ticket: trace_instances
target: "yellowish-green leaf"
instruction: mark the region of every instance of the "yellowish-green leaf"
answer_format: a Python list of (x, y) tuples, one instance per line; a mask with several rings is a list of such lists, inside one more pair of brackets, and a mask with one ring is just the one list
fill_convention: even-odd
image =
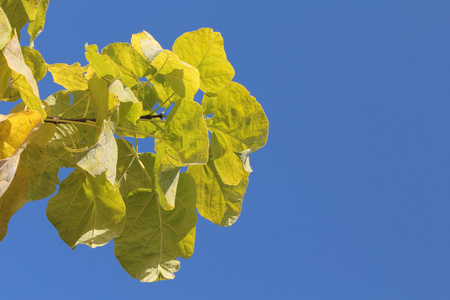
[(21, 32), (20, 31), (25, 25), (29, 20), (28, 16), (23, 4), (23, 0), (2, 0), (1, 2), (0, 0), (0, 5), (3, 9), (8, 18), (12, 28), (15, 28), (17, 32)]
[(31, 110), (26, 110), (10, 115), (1, 117), (2, 120), (0, 124), (0, 159), (6, 158), (23, 149), (28, 141), (32, 132), (38, 129), (41, 123), (41, 118), (38, 112)]
[[(39, 2), (36, 14), (34, 19), (30, 21), (29, 25), (28, 26), (28, 32), (30, 36), (30, 47), (33, 47), (35, 38), (41, 33), (44, 27), (46, 14), (49, 2), (49, 0), (34, 0), (34, 2), (38, 1)], [(33, 2), (33, 0), (30, 1)]]
[(60, 63), (48, 65), (48, 70), (52, 75), (55, 83), (59, 84), (69, 91), (80, 90), (86, 90), (88, 87), (87, 80), (84, 75), (88, 72), (88, 66), (80, 67), (80, 63), (75, 63), (71, 65)]
[(240, 183), (235, 186), (231, 186), (224, 184), (215, 167), (213, 160), (210, 160), (207, 165), (199, 166), (189, 166), (187, 173), (194, 177), (197, 187), (197, 208), (200, 215), (214, 223), (223, 226), (231, 226), (238, 218), (241, 212), (243, 199), (248, 183), (248, 177), (244, 177)]
[(99, 54), (97, 45), (90, 45), (86, 44), (85, 47), (86, 51), (85, 55), (87, 60), (91, 63), (94, 69), (97, 76), (105, 79), (109, 81), (112, 81), (116, 79), (120, 76), (120, 72), (119, 68), (113, 60), (109, 56), (105, 55)]
[(46, 116), (46, 113), (42, 106), (39, 96), (39, 93), (36, 81), (31, 70), (25, 62), (17, 36), (15, 35), (2, 51), (9, 67), (13, 71), (12, 78), (13, 86), (18, 89), (23, 100), (29, 108), (38, 111), (44, 120)]
[(107, 180), (104, 173), (98, 176), (94, 177), (85, 172), (81, 168), (76, 168), (67, 178), (62, 181), (58, 194), (50, 198), (47, 209), (47, 217), (57, 230), (62, 240), (72, 248), (74, 248), (79, 244), (86, 244), (93, 248), (104, 245), (114, 238), (119, 236), (123, 229), (125, 213), (125, 205), (120, 194), (117, 184), (113, 185)]
[(252, 152), (264, 146), (267, 140), (269, 123), (265, 114), (261, 106), (256, 100), (242, 85), (232, 82), (222, 90), (214, 101), (212, 124), (208, 127), (213, 134), (211, 144), (211, 154), (218, 172), (223, 182), (228, 185), (236, 185), (240, 183), (246, 175), (244, 168), (243, 161), (237, 153), (241, 152), (248, 149)]
[(160, 208), (156, 193), (150, 189), (137, 189), (130, 193), (126, 202), (127, 212), (124, 231), (120, 237), (115, 239), (115, 254), (122, 267), (133, 277), (144, 282), (151, 282), (160, 280), (173, 279), (180, 266), (177, 257), (187, 258), (192, 254), (195, 235), (194, 230), (197, 219), (195, 210), (196, 194), (194, 180), (185, 173), (180, 176), (177, 192), (175, 209), (171, 211), (165, 211)]
[(148, 114), (149, 113), (153, 113), (153, 107), (157, 102), (161, 102), (161, 100), (155, 88), (150, 84), (142, 82), (139, 82), (135, 89), (132, 90), (134, 90), (139, 101), (142, 102), (143, 106), (143, 112)]
[(148, 32), (144, 31), (137, 34), (133, 34), (131, 39), (131, 43), (134, 48), (150, 62), (152, 62), (155, 57), (164, 50), (156, 40)]
[(0, 8), (0, 50), (2, 50), (5, 46), (5, 45), (9, 43), (12, 37), (12, 29), (9, 21), (8, 18), (2, 8), (1, 6)]
[[(21, 153), (17, 152), (12, 155), (6, 158), (2, 159), (0, 159), (0, 196), (4, 194), (7, 191), (15, 176), (20, 159), (20, 154)], [(0, 226), (0, 241), (1, 239), (1, 228)]]
[(114, 128), (115, 126), (114, 121), (106, 121), (105, 119), (100, 135), (96, 144), (91, 147), (82, 149), (74, 149), (66, 148), (68, 151), (76, 153), (75, 157), (78, 166), (89, 173), (90, 175), (95, 176), (105, 173), (108, 181), (113, 185), (116, 177), (117, 151), (117, 145), (114, 136)]
[(34, 78), (35, 78), (36, 82), (40, 81), (46, 74), (47, 72), (47, 66), (41, 54), (36, 50), (32, 48), (23, 46), (21, 48), (24, 58), (24, 60), (27, 65), (31, 70)]
[(5, 92), (10, 88), (9, 84), (12, 74), (12, 72), (8, 65), (4, 56), (0, 54), (0, 99), (3, 99), (5, 95)]
[(120, 80), (115, 80), (109, 87), (109, 92), (116, 95), (120, 101), (119, 114), (119, 126), (125, 123), (131, 123), (136, 126), (136, 122), (141, 116), (143, 111), (143, 107), (142, 103), (138, 100), (134, 94), (128, 87), (124, 86)]
[(101, 53), (108, 56), (116, 63), (120, 70), (120, 80), (126, 85), (130, 88), (134, 87), (142, 76), (143, 78), (149, 70), (149, 63), (143, 55), (133, 48), (130, 44), (126, 43), (114, 43), (109, 45), (102, 49)]
[(119, 103), (119, 100), (111, 94), (109, 92), (108, 83), (104, 80), (100, 78), (95, 74), (89, 79), (88, 84), (95, 111), (96, 122), (99, 127), (103, 126), (103, 121), (107, 119), (110, 114), (110, 110), (115, 110)]
[(155, 162), (155, 154), (151, 153), (141, 153), (137, 154), (139, 161), (137, 160), (134, 148), (129, 142), (124, 142), (123, 140), (117, 139), (118, 152), (118, 156), (116, 178), (116, 182), (118, 183), (122, 197), (126, 199), (129, 193), (138, 188), (152, 188), (154, 179), (151, 172), (153, 170)]
[[(0, 199), (0, 241), (2, 241), (6, 234), (9, 221), (13, 214), (19, 210), (27, 202), (24, 196), (26, 192), (26, 188), (28, 176), (28, 170), (24, 164), (19, 164), (19, 167), (15, 166), (13, 171), (9, 165), (9, 167), (3, 164), (4, 160), (0, 160), (0, 189), (3, 189), (3, 181), (5, 178), (4, 172), (12, 173), (13, 179), (6, 192), (2, 191)], [(19, 155), (18, 153), (15, 154), (17, 160), (18, 162)], [(11, 160), (14, 157), (11, 157), (6, 160)]]
[(233, 78), (235, 73), (232, 65), (228, 62), (224, 49), (222, 35), (218, 32), (214, 32), (209, 28), (201, 28), (199, 30), (185, 33), (176, 40), (173, 46), (173, 51), (178, 55), (180, 59), (188, 63), (193, 66), (199, 69), (201, 81), (200, 88), (204, 93), (213, 92), (218, 92), (229, 83)]
[(177, 158), (183, 163), (187, 165), (198, 164), (205, 164), (208, 160), (208, 153), (209, 141), (206, 123), (203, 117), (203, 111), (201, 106), (197, 102), (186, 100), (179, 100), (172, 109), (165, 123), (164, 141), (169, 145), (169, 154)]
[(153, 79), (151, 81), (160, 95), (164, 95), (165, 94), (169, 96), (174, 93), (178, 96), (170, 100), (172, 101), (179, 99), (188, 99), (193, 100), (194, 96), (197, 92), (200, 86), (200, 78), (198, 69), (180, 60), (176, 54), (168, 50), (164, 50), (152, 61), (151, 66), (154, 67), (151, 73), (148, 77)]

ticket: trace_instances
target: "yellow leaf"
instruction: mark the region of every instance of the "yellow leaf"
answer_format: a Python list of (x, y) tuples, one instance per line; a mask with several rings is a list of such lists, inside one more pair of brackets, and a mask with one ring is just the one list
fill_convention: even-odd
[(39, 128), (41, 123), (41, 115), (37, 111), (31, 110), (26, 110), (6, 116), (0, 115), (0, 120), (3, 120), (0, 124), (0, 159), (4, 159), (9, 157), (18, 151), (23, 150), (30, 137), (31, 133)]

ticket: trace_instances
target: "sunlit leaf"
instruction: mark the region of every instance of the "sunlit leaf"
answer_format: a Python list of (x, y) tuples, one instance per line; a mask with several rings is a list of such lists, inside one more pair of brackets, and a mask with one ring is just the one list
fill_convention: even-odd
[(25, 25), (29, 20), (28, 16), (23, 4), (23, 0), (2, 0), (0, 4), (1, 6), (8, 18), (12, 28), (14, 28), (19, 32)]
[(238, 185), (245, 176), (243, 160), (236, 154), (248, 149), (252, 152), (264, 146), (267, 140), (269, 123), (261, 106), (256, 100), (242, 85), (232, 82), (222, 90), (214, 101), (214, 114), (212, 120), (212, 125), (208, 128), (212, 132), (211, 149), (211, 154), (218, 172), (223, 182), (228, 185)]
[(12, 37), (12, 30), (11, 25), (8, 19), (8, 18), (2, 8), (1, 6), (0, 9), (0, 50), (2, 50), (5, 46), (5, 45), (9, 43)]
[[(24, 196), (27, 190), (26, 188), (28, 176), (28, 170), (23, 164), (19, 164), (19, 166), (14, 168), (14, 172), (12, 172), (13, 178), (12, 182), (10, 184), (8, 189), (4, 192), (0, 198), (0, 242), (4, 238), (7, 232), (8, 224), (11, 217), (16, 212), (27, 202)], [(5, 165), (1, 164), (5, 161), (0, 159), (0, 188), (2, 188), (5, 175), (2, 173), (5, 172), (11, 173), (11, 170), (4, 169)], [(15, 155), (18, 161), (19, 154), (17, 152)], [(9, 160), (10, 160), (14, 157), (10, 157)]]
[(108, 84), (106, 81), (94, 74), (88, 81), (88, 85), (90, 90), (91, 98), (95, 110), (96, 122), (99, 127), (103, 126), (103, 121), (107, 119), (110, 114), (110, 111), (116, 108), (119, 103), (119, 100), (111, 94), (109, 92)]
[[(37, 0), (39, 2), (37, 10), (34, 19), (30, 20), (30, 22), (28, 26), (28, 32), (30, 36), (30, 47), (33, 47), (35, 38), (41, 33), (44, 27), (46, 14), (49, 2), (49, 0)], [(36, 2), (36, 0), (32, 0), (30, 1), (32, 2)]]
[(137, 34), (133, 34), (131, 39), (131, 43), (134, 48), (141, 54), (145, 57), (146, 57), (149, 62), (152, 62), (154, 58), (156, 58), (161, 51), (162, 53), (163, 49), (160, 45), (148, 32), (144, 31), (142, 32)]
[(142, 101), (143, 107), (143, 111), (147, 113), (153, 112), (153, 107), (158, 101), (161, 102), (161, 100), (155, 88), (150, 84), (145, 83), (143, 82), (139, 82), (135, 90), (136, 96), (141, 103)]
[(88, 72), (88, 66), (80, 67), (80, 63), (75, 63), (71, 65), (60, 63), (48, 65), (48, 71), (53, 75), (54, 82), (61, 85), (69, 91), (80, 90), (86, 90), (88, 87), (87, 80), (84, 75)]
[(15, 35), (2, 51), (9, 67), (13, 72), (12, 77), (13, 77), (12, 81), (14, 86), (19, 90), (23, 100), (29, 108), (38, 111), (45, 120), (46, 114), (39, 97), (39, 93), (36, 81), (31, 70), (25, 62), (17, 36)]
[(119, 139), (116, 140), (118, 147), (118, 156), (116, 178), (118, 184), (123, 198), (126, 199), (129, 193), (138, 188), (152, 188), (154, 179), (151, 172), (153, 170), (155, 161), (155, 154), (151, 153), (141, 153), (137, 154), (139, 161), (136, 159), (133, 146), (129, 143)]
[(0, 54), (0, 99), (4, 99), (5, 93), (10, 87), (9, 83), (12, 75), (12, 72), (8, 65), (4, 56)]
[(46, 75), (47, 71), (47, 66), (41, 54), (36, 50), (29, 47), (22, 46), (21, 48), (24, 58), (24, 60), (28, 67), (31, 69), (33, 76), (37, 82), (39, 81)]
[(136, 85), (140, 78), (144, 77), (149, 70), (149, 63), (144, 56), (135, 49), (128, 43), (114, 43), (109, 45), (102, 49), (101, 53), (108, 56), (116, 63), (120, 70), (120, 80), (130, 88)]
[(142, 103), (138, 100), (134, 94), (128, 87), (124, 86), (120, 80), (116, 80), (110, 84), (109, 88), (109, 92), (115, 94), (120, 102), (119, 113), (119, 124), (127, 123), (127, 122), (131, 123), (135, 125), (137, 120), (139, 119), (142, 114), (143, 108)]
[(118, 237), (121, 233), (123, 229), (125, 213), (125, 206), (116, 183), (114, 187), (107, 179), (104, 173), (98, 176), (94, 177), (77, 167), (67, 178), (62, 181), (58, 194), (50, 198), (47, 209), (47, 217), (57, 230), (60, 236), (71, 248), (75, 248), (79, 244), (86, 244), (93, 248), (106, 244), (113, 238)]
[(192, 253), (189, 245), (193, 245), (195, 236), (193, 232), (197, 219), (195, 209), (196, 193), (193, 180), (188, 174), (181, 174), (177, 192), (175, 209), (171, 211), (165, 211), (160, 208), (156, 193), (150, 189), (137, 189), (130, 193), (126, 202), (127, 212), (124, 231), (120, 237), (115, 239), (115, 254), (122, 267), (133, 277), (144, 282), (149, 282), (175, 278), (174, 273), (179, 270), (180, 264), (176, 257), (188, 258)]
[(214, 223), (223, 226), (231, 226), (238, 218), (241, 212), (243, 199), (248, 183), (248, 177), (244, 177), (240, 183), (235, 186), (231, 186), (224, 184), (215, 167), (213, 160), (210, 160), (207, 165), (197, 166), (190, 166), (188, 169), (188, 174), (192, 175), (195, 180), (197, 187), (197, 208), (200, 215)]
[(86, 44), (85, 47), (86, 51), (85, 54), (86, 58), (92, 65), (94, 69), (96, 74), (101, 78), (111, 81), (117, 79), (120, 75), (120, 70), (116, 64), (111, 58), (106, 55), (99, 54), (97, 45), (90, 45)]
[(38, 129), (41, 123), (41, 119), (38, 112), (31, 110), (27, 110), (6, 116), (2, 116), (0, 126), (0, 159), (6, 158), (23, 149), (28, 141), (32, 132)]
[(164, 50), (152, 61), (151, 66), (154, 67), (152, 73), (147, 77), (152, 78), (152, 82), (160, 95), (164, 95), (164, 92), (168, 97), (174, 93), (179, 96), (171, 100), (175, 100), (178, 98), (194, 100), (193, 99), (198, 90), (200, 85), (200, 79), (198, 69), (180, 60), (176, 54), (168, 50)]
[(216, 32), (209, 28), (201, 28), (200, 30), (185, 33), (176, 40), (173, 46), (173, 51), (178, 55), (180, 59), (188, 63), (193, 66), (199, 69), (201, 81), (200, 88), (204, 93), (213, 92), (218, 92), (231, 81), (235, 73), (233, 68), (227, 59), (223, 44), (223, 39), (220, 33)]

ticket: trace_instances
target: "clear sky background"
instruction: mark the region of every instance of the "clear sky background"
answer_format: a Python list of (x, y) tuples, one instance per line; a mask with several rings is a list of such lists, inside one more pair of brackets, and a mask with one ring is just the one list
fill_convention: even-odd
[[(195, 252), (190, 260), (181, 260), (181, 267), (174, 280), (147, 284), (132, 279), (121, 267), (114, 256), (113, 244), (94, 249), (81, 245), (73, 252), (60, 238), (44, 214), (48, 199), (26, 204), (11, 220), (8, 235), (0, 244), (0, 299), (7, 299), (314, 299), (450, 299), (450, 3), (446, 1), (305, 1), (301, 0), (253, 1), (136, 1), (96, 0), (62, 1), (50, 0), (45, 29), (34, 44), (48, 63), (85, 63), (84, 43), (96, 44), (101, 48), (112, 42), (129, 42), (132, 34), (145, 30), (151, 33), (164, 48), (170, 49), (176, 38), (185, 32), (208, 26), (222, 33), (228, 58), (236, 70), (235, 80), (249, 89), (265, 110), (270, 123), (269, 143), (251, 156), (253, 170), (240, 219), (231, 228), (221, 228), (199, 218)], [(59, 89), (49, 73), (39, 85), (43, 99)], [(9, 111), (2, 103), (1, 114)]]

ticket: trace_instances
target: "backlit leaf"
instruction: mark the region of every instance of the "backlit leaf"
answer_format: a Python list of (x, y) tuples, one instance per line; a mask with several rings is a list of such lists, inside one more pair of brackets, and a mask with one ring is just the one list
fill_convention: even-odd
[(12, 37), (12, 29), (9, 21), (8, 18), (2, 8), (1, 6), (0, 8), (0, 50), (2, 50), (5, 46), (5, 45), (9, 43)]
[(91, 63), (94, 69), (96, 74), (101, 78), (103, 78), (109, 81), (112, 81), (116, 79), (120, 76), (120, 71), (118, 67), (114, 61), (106, 55), (99, 54), (97, 45), (90, 45), (86, 44), (85, 47), (86, 51), (85, 55), (87, 60)]
[(242, 161), (237, 154), (248, 149), (252, 152), (264, 146), (267, 140), (269, 123), (261, 106), (256, 100), (242, 85), (232, 82), (223, 89), (215, 100), (214, 109), (214, 113), (211, 126), (208, 127), (212, 133), (211, 148), (211, 154), (218, 172), (223, 182), (228, 185), (235, 185), (239, 184), (245, 175)]
[(199, 69), (201, 81), (200, 88), (204, 93), (213, 92), (218, 92), (231, 81), (235, 73), (233, 67), (227, 60), (223, 44), (223, 39), (220, 33), (216, 32), (209, 28), (201, 28), (200, 30), (185, 33), (176, 40), (173, 46), (173, 52), (177, 54), (180, 59)]
[(160, 95), (167, 95), (166, 99), (174, 93), (178, 96), (171, 101), (181, 98), (193, 100), (194, 96), (198, 91), (200, 84), (200, 78), (198, 69), (180, 60), (176, 54), (168, 50), (164, 50), (152, 61), (151, 66), (154, 67), (153, 71), (146, 77), (153, 78), (151, 82), (152, 82)]
[(180, 264), (176, 257), (188, 258), (192, 253), (189, 245), (193, 245), (195, 236), (194, 230), (197, 219), (195, 208), (196, 193), (193, 180), (188, 174), (181, 174), (177, 192), (175, 209), (171, 211), (165, 211), (160, 208), (156, 193), (150, 189), (137, 189), (130, 194), (126, 202), (127, 212), (124, 231), (121, 236), (115, 239), (115, 254), (122, 267), (133, 277), (144, 282), (149, 282), (175, 278), (174, 273), (179, 270)]
[(109, 92), (116, 95), (120, 101), (119, 114), (119, 124), (127, 123), (127, 122), (131, 123), (135, 125), (137, 120), (139, 119), (142, 114), (143, 108), (142, 103), (138, 100), (134, 94), (128, 87), (124, 86), (120, 80), (116, 80), (110, 84), (109, 88)]
[(80, 90), (85, 90), (88, 88), (87, 79), (84, 75), (88, 72), (90, 66), (81, 67), (79, 63), (75, 63), (71, 65), (60, 63), (48, 65), (48, 70), (52, 75), (55, 83), (59, 84), (69, 91)]
[[(33, 47), (35, 38), (41, 33), (44, 27), (46, 14), (49, 2), (49, 0), (38, 0), (39, 4), (38, 5), (37, 11), (34, 19), (30, 21), (29, 25), (28, 26), (28, 32), (30, 36), (30, 47)], [(36, 0), (35, 1), (31, 0), (31, 2), (36, 2)]]
[(136, 85), (140, 78), (145, 76), (149, 69), (149, 63), (144, 56), (135, 49), (128, 43), (114, 43), (109, 45), (102, 49), (101, 53), (108, 56), (116, 63), (120, 70), (120, 80), (130, 88)]
[(22, 0), (1, 0), (0, 4), (8, 18), (12, 28), (15, 28), (18, 33), (25, 25), (29, 20), (28, 16), (23, 4)]
[(24, 60), (28, 67), (31, 69), (33, 76), (37, 82), (41, 80), (46, 74), (47, 70), (47, 66), (41, 54), (36, 50), (32, 48), (23, 46), (21, 48), (24, 58)]
[(142, 55), (147, 58), (148, 62), (152, 62), (155, 57), (164, 50), (157, 41), (148, 32), (144, 31), (137, 34), (133, 34), (131, 39), (131, 43), (134, 48)]
[(60, 236), (71, 248), (75, 248), (79, 244), (86, 244), (93, 248), (106, 244), (113, 238), (118, 237), (121, 233), (123, 229), (125, 213), (125, 206), (116, 183), (114, 187), (107, 179), (104, 173), (98, 176), (94, 177), (77, 167), (67, 178), (62, 181), (58, 194), (50, 198), (47, 209), (47, 216), (49, 220), (57, 229)]
[(248, 177), (244, 177), (240, 183), (235, 186), (231, 186), (224, 184), (215, 167), (213, 160), (210, 160), (207, 165), (199, 166), (190, 166), (187, 171), (195, 180), (197, 187), (197, 208), (200, 215), (214, 223), (223, 226), (231, 226), (238, 218), (241, 212), (243, 199), (248, 183)]

